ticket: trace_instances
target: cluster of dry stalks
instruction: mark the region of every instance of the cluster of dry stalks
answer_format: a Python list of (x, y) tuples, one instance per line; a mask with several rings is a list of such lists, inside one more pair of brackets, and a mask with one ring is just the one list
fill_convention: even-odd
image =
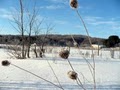
[[(70, 49), (66, 49), (62, 50), (59, 54), (60, 57), (68, 61), (69, 64), (71, 68), (70, 72), (69, 70), (67, 74), (70, 79), (75, 80), (76, 80), (77, 84), (84, 90), (86, 90), (86, 88), (83, 84), (83, 83), (79, 77), (78, 73), (74, 70), (74, 68), (71, 63), (69, 59), (68, 58), (70, 53)], [(9, 62), (10, 61), (4, 60), (6, 61), (2, 61), (2, 65), (4, 66), (8, 66), (11, 65), (22, 70), (31, 74), (39, 78), (40, 79), (41, 79), (59, 88), (63, 90), (64, 90), (64, 89), (60, 83), (60, 82), (56, 74), (55, 73), (54, 69), (53, 69), (48, 60), (47, 61), (55, 77), (58, 82), (59, 85), (54, 84), (54, 83), (43, 78), (42, 77), (31, 72), (16, 65)], [(85, 24), (77, 9), (78, 7), (78, 1), (76, 0), (70, 0), (70, 6), (74, 9), (75, 9), (77, 14), (78, 14), (79, 17), (82, 22), (87, 34), (89, 41), (90, 45), (92, 45), (91, 40), (89, 36), (89, 34)], [(94, 81), (93, 86), (94, 84), (94, 90), (96, 90), (96, 86), (95, 73), (95, 65), (94, 54), (92, 58), (93, 59), (93, 63), (91, 64), (83, 55), (83, 57), (87, 64), (93, 78), (93, 83)], [(78, 49), (79, 51), (79, 46), (76, 42), (72, 36), (72, 38), (73, 40), (75, 45)], [(92, 55), (93, 53), (93, 48), (92, 50)]]
[[(86, 86), (85, 88), (81, 80), (76, 72), (73, 67), (68, 58), (70, 51), (68, 53), (68, 50), (63, 50), (65, 51), (61, 51), (59, 54), (61, 58), (66, 59), (67, 59), (72, 70), (73, 71), (70, 71), (67, 73), (69, 77), (70, 78), (77, 81), (77, 84), (84, 90), (86, 90)], [(80, 22), (81, 20), (87, 34), (90, 46), (92, 46), (91, 40), (89, 34), (89, 32), (88, 31), (85, 23), (77, 9), (78, 7), (78, 1), (76, 0), (70, 0), (70, 4), (71, 8), (75, 9), (75, 10), (77, 14), (80, 19)], [(92, 53), (93, 58), (92, 56), (93, 63), (92, 64), (86, 59), (87, 58), (83, 56), (83, 57), (85, 60), (87, 64), (93, 79), (93, 86), (94, 90), (96, 90), (96, 86), (95, 71), (95, 63), (93, 51), (93, 47), (92, 50), (91, 49)], [(78, 48), (78, 51), (80, 49), (78, 44), (72, 36), (71, 36), (73, 40), (74, 44), (74, 46)]]

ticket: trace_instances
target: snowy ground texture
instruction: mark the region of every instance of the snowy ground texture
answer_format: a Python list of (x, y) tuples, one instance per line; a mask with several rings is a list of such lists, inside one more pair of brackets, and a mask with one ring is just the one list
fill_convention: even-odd
[[(71, 80), (67, 75), (67, 72), (71, 70), (71, 68), (68, 63), (67, 60), (61, 59), (58, 55), (57, 51), (54, 51), (50, 53), (47, 53), (43, 59), (37, 58), (37, 59), (33, 57), (32, 59), (18, 60), (20, 59), (10, 59), (10, 58), (7, 54), (6, 50), (1, 49), (0, 52), (1, 53), (0, 57), (1, 57), (0, 61), (4, 60), (8, 60), (13, 64), (18, 66), (35, 74), (49, 81), (55, 83), (53, 84), (59, 85), (48, 63), (49, 62), (58, 78), (64, 90), (83, 90), (77, 85), (76, 81)], [(50, 83), (43, 80), (35, 76), (16, 67), (12, 65), (5, 67), (0, 64), (0, 90), (61, 90), (61, 89), (55, 86)], [(120, 59), (118, 59), (119, 52), (115, 52), (115, 56), (113, 60), (113, 58), (110, 58), (110, 52), (108, 51), (100, 51), (100, 56), (95, 55), (97, 56), (95, 57), (96, 63), (96, 76), (97, 90), (120, 90)], [(78, 74), (79, 77), (83, 83), (84, 87), (86, 87), (86, 90), (93, 90), (93, 84), (92, 77), (89, 70), (85, 60), (84, 60), (80, 54), (80, 53), (84, 54), (87, 52), (91, 52), (88, 50), (83, 50), (80, 52), (75, 49), (74, 48), (71, 52), (69, 59), (75, 70)], [(92, 64), (92, 60), (91, 60), (89, 55), (87, 53), (87, 58)], [(84, 78), (83, 76), (84, 74)]]

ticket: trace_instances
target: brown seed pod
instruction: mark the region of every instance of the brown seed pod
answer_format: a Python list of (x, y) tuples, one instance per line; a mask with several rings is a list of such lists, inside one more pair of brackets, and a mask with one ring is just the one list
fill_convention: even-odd
[(59, 52), (59, 56), (64, 59), (67, 59), (69, 56), (69, 51), (67, 50), (61, 50), (63, 51)]
[(77, 9), (78, 7), (78, 1), (76, 0), (70, 0), (70, 5), (73, 9)]
[(0, 63), (4, 66), (9, 66), (10, 64), (11, 63), (7, 60), (5, 60)]
[(76, 80), (78, 76), (78, 74), (74, 71), (69, 71), (67, 74), (70, 79)]

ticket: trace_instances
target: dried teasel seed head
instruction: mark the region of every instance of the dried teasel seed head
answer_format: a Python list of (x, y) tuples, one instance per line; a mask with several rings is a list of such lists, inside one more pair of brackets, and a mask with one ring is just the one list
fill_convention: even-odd
[(76, 9), (78, 8), (78, 1), (76, 0), (70, 0), (70, 4), (71, 8)]
[(4, 66), (9, 66), (10, 64), (11, 63), (7, 60), (5, 60), (0, 63)]
[(70, 79), (75, 80), (77, 79), (78, 75), (75, 71), (69, 71), (67, 74)]
[(64, 59), (67, 59), (69, 56), (69, 51), (67, 50), (63, 50), (59, 52), (59, 56)]

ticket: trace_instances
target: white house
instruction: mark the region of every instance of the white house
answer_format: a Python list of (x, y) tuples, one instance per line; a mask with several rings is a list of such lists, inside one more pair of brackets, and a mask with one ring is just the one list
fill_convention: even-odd
[(104, 47), (104, 45), (92, 44), (92, 47), (95, 49), (100, 49)]

